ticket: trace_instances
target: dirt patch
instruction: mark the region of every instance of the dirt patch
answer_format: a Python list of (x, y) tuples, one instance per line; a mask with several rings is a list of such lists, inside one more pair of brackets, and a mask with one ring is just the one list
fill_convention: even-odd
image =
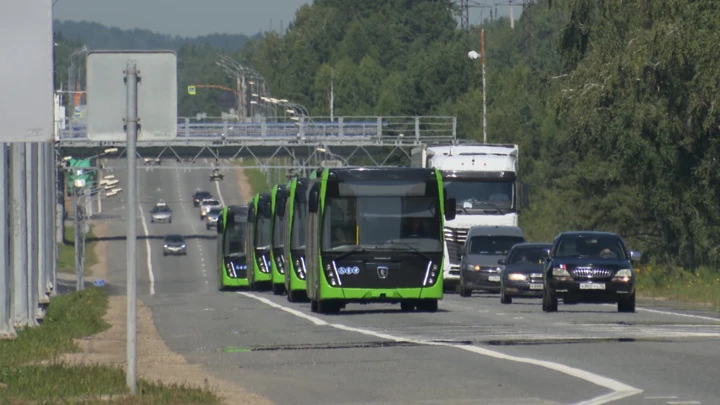
[(236, 169), (236, 176), (238, 180), (238, 185), (240, 193), (240, 197), (245, 200), (242, 201), (248, 201), (253, 194), (253, 191), (250, 183), (243, 169)]
[[(139, 377), (152, 381), (159, 381), (165, 384), (184, 384), (197, 387), (208, 387), (225, 400), (226, 404), (245, 404), (259, 405), (272, 404), (269, 400), (246, 391), (233, 383), (215, 378), (204, 371), (201, 366), (189, 364), (184, 357), (171, 351), (160, 337), (152, 319), (152, 311), (140, 301), (138, 301), (137, 314), (137, 368)], [(59, 360), (71, 363), (114, 365), (124, 367), (126, 360), (126, 296), (109, 297), (109, 307), (104, 319), (113, 326), (107, 331), (76, 341), (83, 353), (66, 354)]]
[[(152, 311), (139, 299), (137, 305), (137, 364), (138, 376), (147, 380), (160, 382), (166, 384), (184, 384), (197, 387), (207, 387), (223, 398), (225, 404), (269, 405), (273, 403), (263, 397), (248, 392), (234, 383), (216, 378), (203, 370), (201, 366), (188, 363), (184, 357), (170, 350), (160, 336), (153, 322)], [(109, 297), (109, 307), (103, 319), (112, 326), (106, 331), (86, 338), (75, 340), (83, 352), (63, 355), (60, 360), (71, 363), (112, 365), (124, 367), (126, 363), (126, 332), (127, 302), (125, 296)], [(95, 245), (95, 252), (98, 262), (89, 269), (94, 279), (107, 279), (107, 241), (99, 240)], [(98, 238), (107, 237), (110, 231), (106, 221), (97, 221), (93, 231)]]

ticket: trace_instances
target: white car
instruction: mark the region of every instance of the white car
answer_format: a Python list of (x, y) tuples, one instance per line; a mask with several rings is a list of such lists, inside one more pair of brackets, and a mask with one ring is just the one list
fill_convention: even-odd
[(222, 208), (222, 205), (218, 200), (214, 199), (206, 199), (200, 202), (200, 219), (203, 220), (209, 211), (213, 208)]

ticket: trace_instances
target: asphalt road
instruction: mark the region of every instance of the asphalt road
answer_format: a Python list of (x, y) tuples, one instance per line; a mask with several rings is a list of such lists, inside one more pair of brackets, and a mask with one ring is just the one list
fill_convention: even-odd
[[(559, 313), (543, 314), (539, 300), (515, 299), (512, 305), (501, 305), (498, 296), (477, 294), (470, 298), (446, 295), (437, 314), (403, 313), (394, 305), (350, 305), (338, 315), (312, 315), (307, 304), (292, 304), (270, 292), (217, 292), (215, 232), (206, 230), (189, 197), (198, 188), (206, 189), (230, 204), (245, 202), (231, 173), (218, 185), (220, 193), (205, 171), (158, 170), (138, 172), (141, 216), (138, 225), (138, 296), (152, 309), (156, 326), (169, 347), (215, 375), (241, 383), (246, 389), (267, 397), (278, 404), (615, 404), (720, 404), (719, 365), (720, 319), (712, 315), (641, 307), (633, 314), (619, 314), (613, 305), (560, 305)], [(114, 237), (108, 250), (109, 271), (106, 289), (114, 294), (125, 294), (125, 241)], [(103, 215), (112, 219), (110, 233), (124, 236), (124, 203), (126, 196), (124, 192), (103, 204)], [(188, 257), (162, 257), (162, 237), (171, 232), (188, 237)], [(150, 224), (149, 209), (160, 197), (174, 208), (173, 224)], [(124, 161), (108, 162), (123, 188), (127, 187)]]

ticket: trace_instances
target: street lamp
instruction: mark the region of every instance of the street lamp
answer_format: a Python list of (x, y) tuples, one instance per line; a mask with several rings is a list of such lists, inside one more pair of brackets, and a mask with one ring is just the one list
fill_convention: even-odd
[(338, 155), (333, 153), (328, 149), (324, 147), (319, 147), (315, 149), (317, 150), (316, 151), (327, 155), (333, 159), (342, 161), (345, 165), (346, 166), (350, 166), (349, 162), (344, 158)]
[(468, 53), (468, 57), (472, 60), (481, 59), (482, 73), (482, 82), (483, 104), (483, 119), (482, 124), (483, 140), (483, 144), (487, 144), (487, 131), (486, 98), (486, 78), (485, 59), (484, 28), (481, 32), (481, 52), (479, 53), (473, 50)]

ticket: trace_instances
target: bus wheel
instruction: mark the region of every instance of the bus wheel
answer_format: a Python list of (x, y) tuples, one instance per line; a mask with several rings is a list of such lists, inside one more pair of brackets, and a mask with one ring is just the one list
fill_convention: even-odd
[(420, 300), (420, 301), (417, 306), (418, 310), (424, 312), (436, 312), (438, 309), (438, 300), (436, 299), (423, 299), (425, 300)]
[(274, 295), (282, 295), (284, 292), (284, 284), (279, 284), (273, 283), (272, 286), (272, 291)]
[(312, 300), (310, 301), (311, 307), (311, 312), (317, 313), (318, 311), (318, 301), (310, 299)]
[(401, 311), (406, 312), (410, 312), (414, 310), (415, 309), (415, 305), (414, 304), (410, 302), (404, 301), (405, 302), (401, 302), (400, 305)]
[(335, 314), (340, 312), (342, 305), (338, 302), (334, 300), (318, 300), (318, 312), (326, 314)]

